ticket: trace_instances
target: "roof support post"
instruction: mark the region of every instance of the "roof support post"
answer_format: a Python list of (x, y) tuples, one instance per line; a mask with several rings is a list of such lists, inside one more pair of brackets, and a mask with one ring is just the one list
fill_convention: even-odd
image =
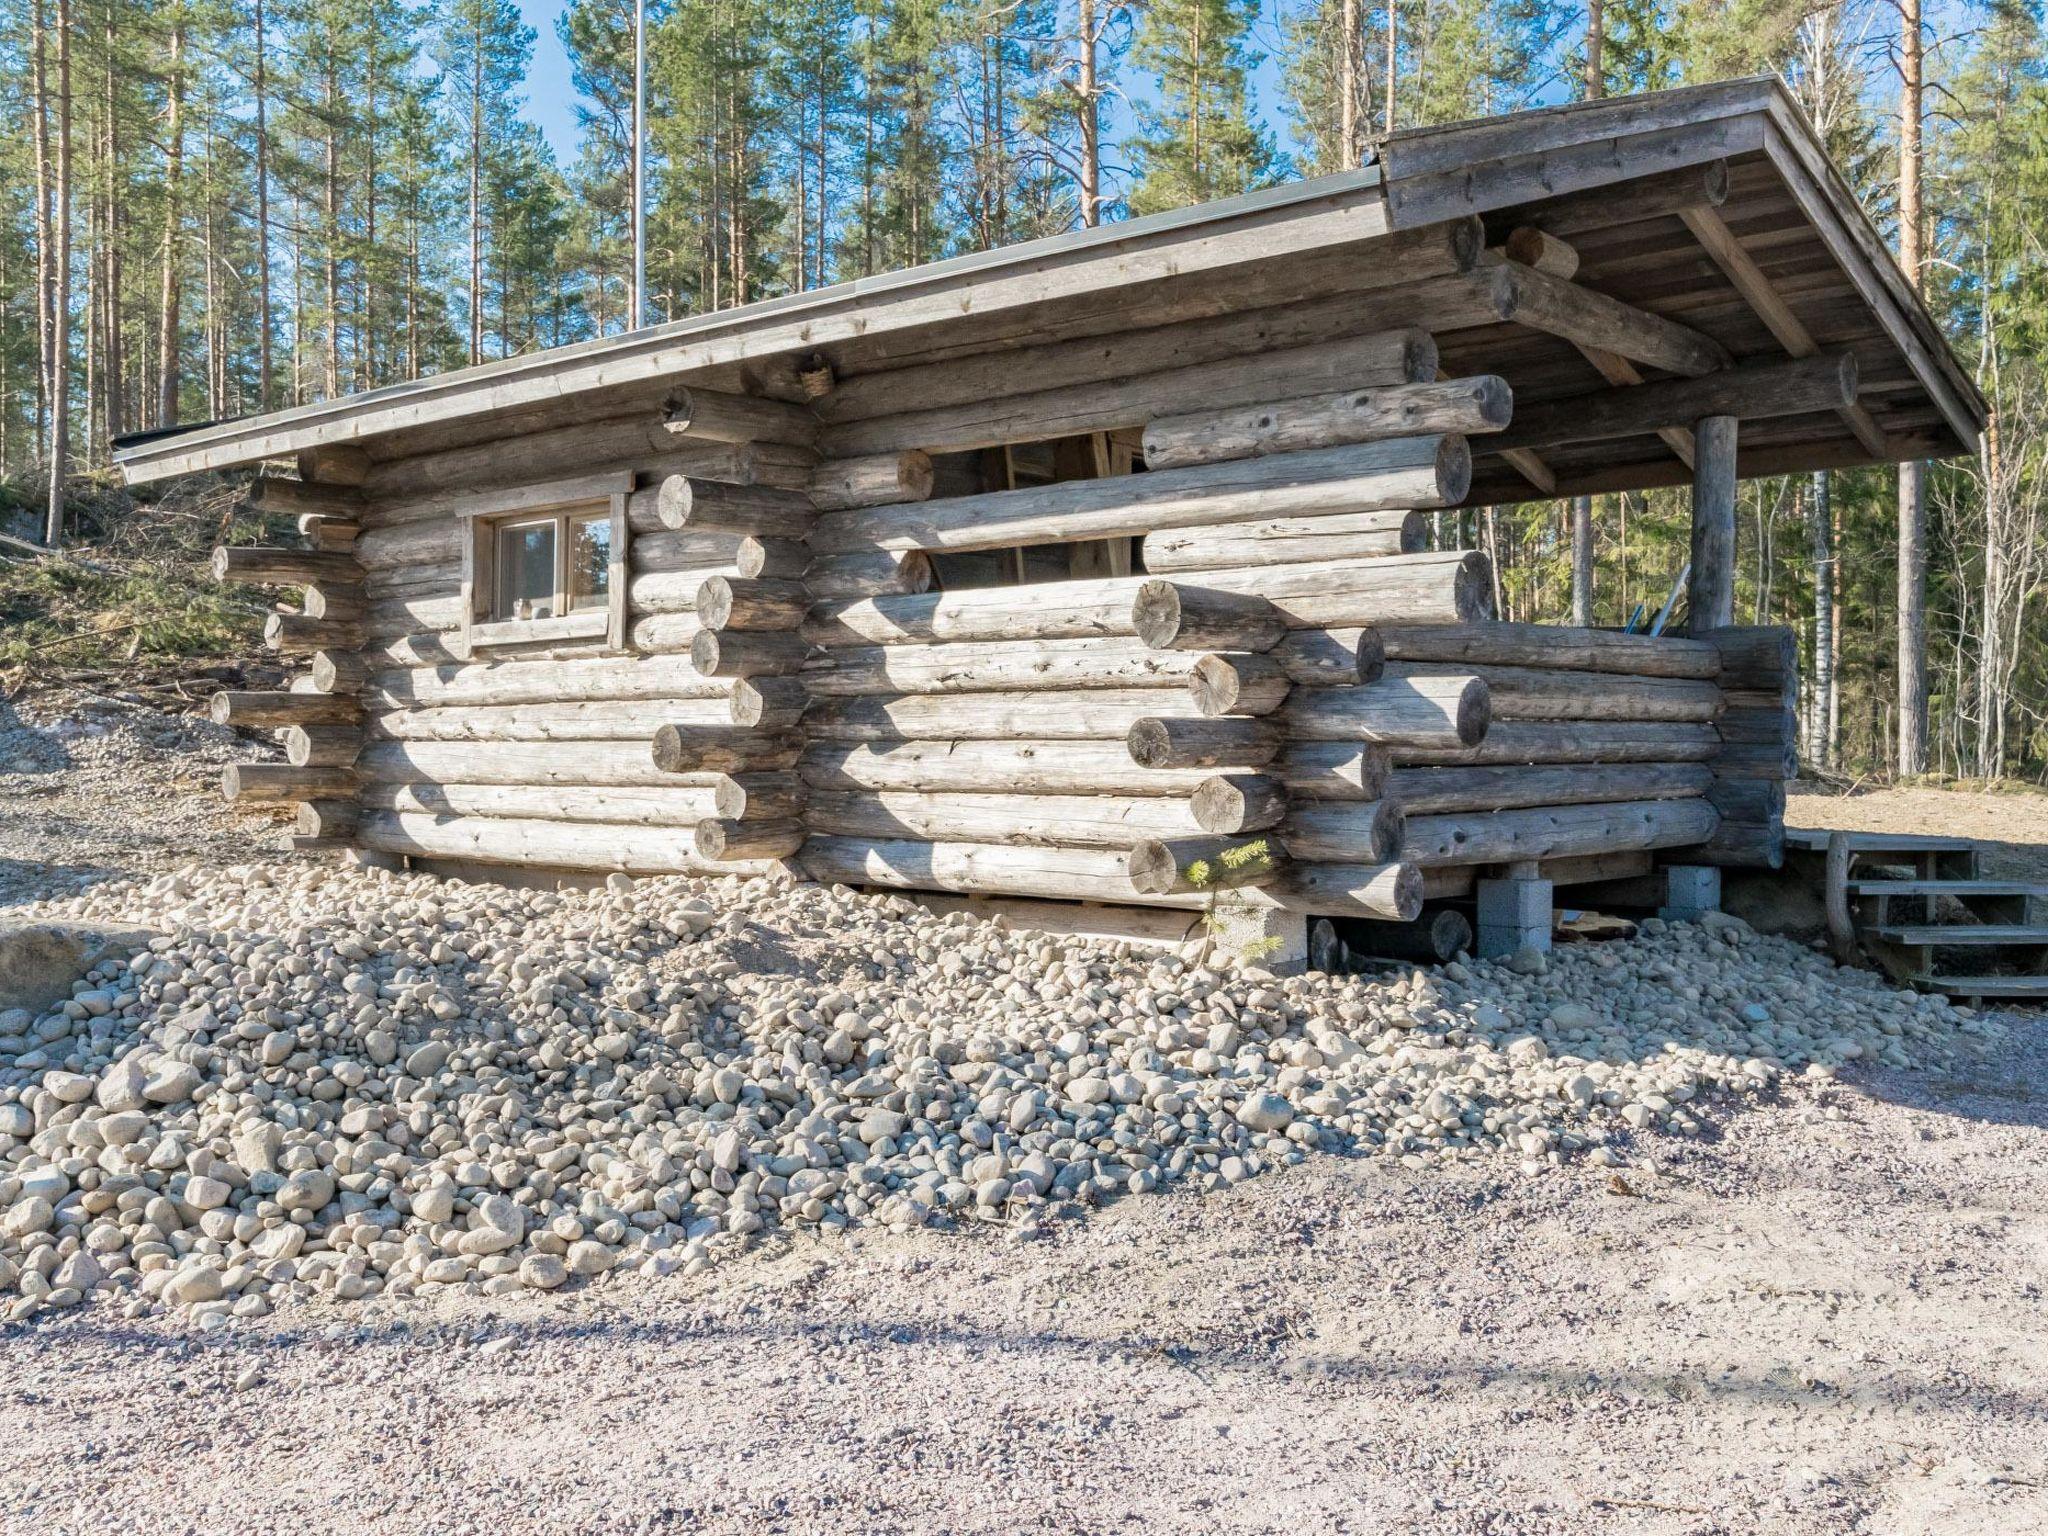
[(1696, 447), (1691, 532), (1690, 629), (1695, 636), (1732, 624), (1734, 611), (1736, 469), (1738, 429), (1737, 417), (1723, 415), (1700, 418), (1694, 429)]

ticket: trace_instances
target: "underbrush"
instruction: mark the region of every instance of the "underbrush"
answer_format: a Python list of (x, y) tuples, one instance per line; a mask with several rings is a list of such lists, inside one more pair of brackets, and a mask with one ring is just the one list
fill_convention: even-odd
[[(77, 540), (56, 554), (33, 553), (17, 543), (0, 544), (0, 683), (15, 684), (48, 669), (117, 670), (163, 662), (244, 656), (257, 652), (270, 602), (262, 590), (213, 581), (207, 565), (216, 543), (298, 543), (290, 520), (258, 518), (242, 503), (243, 481), (201, 475), (169, 484), (153, 500), (139, 500), (117, 487), (83, 480), (73, 487), (70, 509)], [(10, 485), (5, 499), (25, 513), (40, 515), (32, 488)]]

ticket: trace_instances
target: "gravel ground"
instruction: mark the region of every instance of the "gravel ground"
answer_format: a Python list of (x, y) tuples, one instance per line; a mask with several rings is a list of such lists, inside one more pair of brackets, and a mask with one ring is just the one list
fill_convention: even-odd
[(705, 1274), (536, 1298), (358, 1305), (271, 1319), (213, 1338), (88, 1312), (10, 1331), (0, 1347), (0, 1501), (21, 1530), (946, 1532), (1311, 1530), (1487, 1533), (2020, 1532), (2048, 1529), (2042, 1289), (2048, 1281), (2043, 1036), (2029, 1025), (2000, 1060), (1953, 1080), (1884, 1070), (1740, 1114), (1707, 1144), (1647, 1139), (1620, 1178), (1583, 1165), (1527, 1180), (1500, 1162), (1413, 1174), (1374, 1161), (1316, 1158), (1221, 1192), (1129, 1197), (1022, 1243), (999, 1233), (799, 1237)]
[[(1862, 1066), (1703, 1106), (1695, 1136), (1615, 1127), (1616, 1167), (1487, 1152), (1425, 1167), (1318, 1151), (1220, 1189), (1194, 1179), (1096, 1206), (1060, 1200), (949, 1230), (773, 1228), (737, 1258), (664, 1276), (611, 1276), (542, 1296), (434, 1287), (406, 1299), (308, 1300), (207, 1333), (177, 1313), (128, 1318), (110, 1304), (52, 1313), (0, 1330), (0, 1505), (7, 1530), (66, 1531), (938, 1531), (1959, 1532), (2048, 1530), (2042, 1287), (2048, 1279), (2048, 1078), (2041, 1025), (2011, 1017), (1988, 1056), (1953, 1056), (1949, 1072)], [(202, 836), (210, 856), (244, 858), (265, 836), (154, 779), (141, 797), (123, 759), (168, 755), (125, 726), (92, 738), (85, 767), (14, 767), (18, 738), (0, 734), (0, 852), (25, 861), (0, 903), (66, 893), (119, 867), (160, 869)], [(56, 781), (66, 827), (11, 798), (27, 773)], [(60, 850), (71, 868), (47, 879), (27, 864)]]

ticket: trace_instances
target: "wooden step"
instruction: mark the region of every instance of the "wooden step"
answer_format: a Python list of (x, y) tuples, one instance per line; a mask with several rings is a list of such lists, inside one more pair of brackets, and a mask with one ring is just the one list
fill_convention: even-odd
[(1877, 879), (1848, 881), (1847, 889), (1854, 896), (1909, 898), (1947, 896), (1962, 899), (1974, 897), (2021, 897), (2048, 898), (2048, 884), (2013, 880), (1983, 879), (1935, 879), (1924, 880)]
[[(1849, 851), (1859, 854), (1965, 852), (1975, 851), (1977, 844), (1973, 839), (1930, 835), (1853, 832), (1849, 834)], [(1815, 852), (1825, 852), (1831, 832), (1826, 829), (1798, 828), (1787, 826), (1784, 830), (1785, 845)]]
[(1909, 978), (1914, 984), (1928, 990), (1940, 991), (1952, 997), (1984, 998), (1989, 997), (2023, 998), (2048, 997), (2048, 975), (1951, 976), (1928, 973), (1914, 973)]
[(2048, 925), (2018, 924), (1898, 925), (1875, 927), (1866, 930), (1871, 937), (1893, 945), (1944, 947), (2022, 945), (2048, 946)]

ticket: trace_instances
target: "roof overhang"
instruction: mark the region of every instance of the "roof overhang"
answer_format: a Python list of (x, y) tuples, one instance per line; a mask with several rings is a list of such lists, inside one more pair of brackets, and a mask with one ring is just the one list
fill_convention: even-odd
[[(243, 465), (330, 445), (357, 444), (379, 461), (652, 405), (679, 383), (741, 388), (761, 365), (821, 354), (844, 372), (892, 368), (1054, 334), (1112, 334), (1170, 295), (1199, 315), (1251, 309), (1310, 292), (1334, 262), (1397, 263), (1409, 232), (1478, 217), (1493, 240), (1557, 200), (1594, 192), (1615, 213), (1611, 227), (1584, 230), (1582, 282), (1705, 332), (1743, 362), (1824, 349), (1854, 350), (1871, 393), (1873, 424), (1783, 423), (1745, 446), (1743, 472), (1761, 474), (1970, 451), (1985, 416), (1983, 400), (1780, 83), (1758, 78), (1396, 133), (1382, 144), (1377, 166), (761, 302), (269, 414), (125, 440), (114, 457), (129, 483)], [(1506, 373), (1521, 399), (1559, 398), (1604, 382), (1568, 344), (1507, 324), (1439, 334), (1447, 371)], [(1569, 454), (1541, 478), (1483, 458), (1473, 500), (1517, 499), (1554, 490), (1635, 488), (1683, 479), (1684, 467), (1655, 436)], [(1717, 251), (1684, 219), (1629, 217), (1628, 186), (1674, 170), (1726, 162), (1735, 188), (1718, 214), (1735, 249)]]

